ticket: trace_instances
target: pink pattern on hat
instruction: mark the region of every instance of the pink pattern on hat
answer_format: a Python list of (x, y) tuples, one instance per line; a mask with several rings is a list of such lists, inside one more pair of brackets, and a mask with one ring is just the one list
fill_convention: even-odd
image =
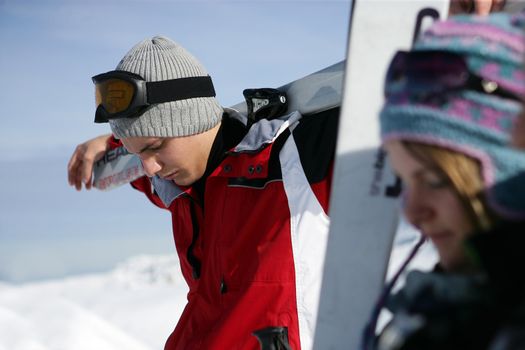
[(523, 70), (517, 69), (512, 72), (512, 77), (511, 79), (503, 77), (500, 73), (501, 67), (499, 64), (491, 62), (486, 64), (480, 69), (478, 74), (482, 77), (493, 81), (505, 88), (525, 95), (525, 85), (522, 83), (525, 79), (525, 73)]
[(449, 105), (447, 109), (447, 113), (456, 118), (471, 122), (472, 120), (472, 115), (471, 113), (472, 109), (476, 108), (475, 104), (470, 101), (463, 99), (454, 99)]
[(525, 70), (516, 70), (513, 72), (512, 79), (516, 81), (521, 81), (525, 80)]
[(517, 52), (522, 53), (524, 48), (522, 41), (522, 35), (503, 30), (487, 22), (483, 23), (483, 17), (481, 17), (479, 22), (475, 23), (465, 23), (449, 21), (443, 21), (435, 24), (427, 31), (428, 35), (451, 36), (455, 37), (460, 36), (478, 36), (483, 32), (483, 39), (488, 41), (489, 40), (500, 43), (508, 47)]
[(500, 69), (500, 65), (493, 62), (489, 63), (488, 63), (485, 65), (480, 69), (480, 73), (484, 76), (497, 76), (499, 73)]
[(505, 131), (502, 126), (503, 125), (499, 121), (506, 115), (492, 108), (482, 108), (481, 110), (482, 118), (478, 123), (493, 130), (501, 131)]
[[(488, 106), (484, 106), (469, 100), (461, 98), (455, 98), (450, 103), (446, 111), (450, 118), (452, 117), (479, 125), (488, 128), (497, 132), (508, 132), (500, 120), (507, 118), (507, 113), (495, 109)], [(479, 118), (474, 117), (479, 114)], [(478, 113), (473, 113), (475, 111)]]

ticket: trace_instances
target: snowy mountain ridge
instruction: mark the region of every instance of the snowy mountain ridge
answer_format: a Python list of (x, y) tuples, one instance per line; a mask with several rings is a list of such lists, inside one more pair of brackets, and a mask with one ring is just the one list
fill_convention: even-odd
[(161, 255), (157, 256), (149, 255), (140, 255), (132, 257), (123, 262), (118, 264), (114, 270), (110, 272), (111, 278), (109, 282), (133, 288), (148, 285), (172, 285), (185, 287), (185, 283), (181, 275), (179, 261), (177, 257), (174, 255)]
[(135, 350), (145, 350), (162, 349), (166, 338), (171, 332), (185, 304), (187, 290), (181, 277), (177, 258), (173, 256), (155, 256), (141, 255), (130, 259), (120, 264), (113, 270), (108, 273), (69, 277), (64, 279), (15, 285), (0, 282), (0, 350), (114, 350), (118, 349)]

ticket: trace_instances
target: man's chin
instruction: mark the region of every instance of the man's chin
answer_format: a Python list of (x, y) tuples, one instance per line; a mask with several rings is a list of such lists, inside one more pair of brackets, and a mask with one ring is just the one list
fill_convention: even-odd
[(184, 171), (178, 170), (169, 180), (173, 181), (176, 185), (181, 186), (187, 187), (191, 186), (199, 180), (203, 175), (199, 176), (196, 176), (195, 174)]
[(194, 184), (197, 181), (190, 178), (181, 177), (177, 177), (173, 179), (172, 180), (176, 185), (184, 187), (188, 187)]

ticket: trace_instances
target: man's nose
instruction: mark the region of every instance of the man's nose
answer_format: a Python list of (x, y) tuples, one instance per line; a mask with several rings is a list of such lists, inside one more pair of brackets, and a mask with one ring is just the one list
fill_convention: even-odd
[(149, 156), (147, 157), (141, 157), (141, 161), (145, 172), (147, 176), (152, 177), (159, 172), (162, 168), (161, 164), (158, 161), (155, 156)]

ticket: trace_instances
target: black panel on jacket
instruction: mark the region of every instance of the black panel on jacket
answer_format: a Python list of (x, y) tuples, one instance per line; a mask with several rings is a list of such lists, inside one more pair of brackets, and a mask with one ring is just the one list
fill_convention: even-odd
[(208, 177), (226, 157), (227, 152), (241, 142), (248, 130), (245, 125), (236, 119), (228, 117), (227, 113), (224, 112), (221, 125), (218, 131), (211, 149), (204, 175), (191, 186), (195, 189), (199, 196), (201, 205), (204, 203), (205, 184)]
[(333, 162), (335, 152), (340, 108), (338, 107), (320, 113), (303, 116), (298, 126), (293, 130), (293, 134), (300, 156), (301, 163), (309, 183), (316, 183), (321, 181), (326, 177)]

